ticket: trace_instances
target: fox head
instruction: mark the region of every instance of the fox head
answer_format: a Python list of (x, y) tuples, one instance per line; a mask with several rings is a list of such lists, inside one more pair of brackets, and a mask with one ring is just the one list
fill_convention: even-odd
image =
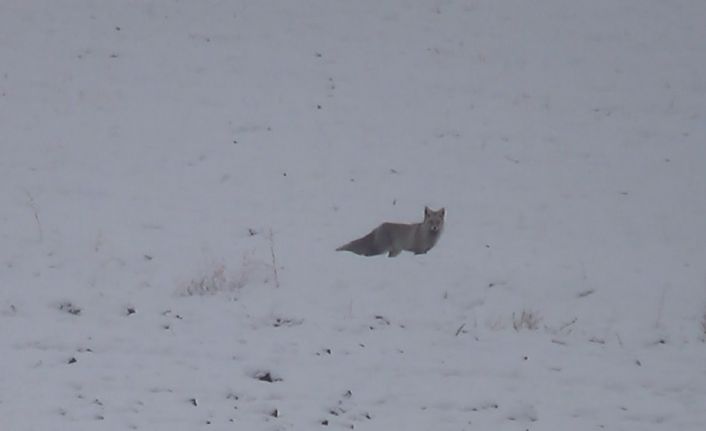
[(425, 207), (424, 214), (424, 218), (423, 225), (427, 227), (429, 231), (436, 234), (440, 234), (443, 228), (444, 222), (445, 208), (435, 211), (430, 209), (429, 207)]

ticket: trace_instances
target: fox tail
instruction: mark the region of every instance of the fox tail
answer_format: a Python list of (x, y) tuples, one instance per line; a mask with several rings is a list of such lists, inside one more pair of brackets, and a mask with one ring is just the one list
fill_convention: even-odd
[(336, 249), (336, 251), (349, 251), (359, 255), (368, 256), (380, 255), (386, 251), (379, 246), (375, 244), (375, 231), (371, 231), (368, 235), (352, 241)]

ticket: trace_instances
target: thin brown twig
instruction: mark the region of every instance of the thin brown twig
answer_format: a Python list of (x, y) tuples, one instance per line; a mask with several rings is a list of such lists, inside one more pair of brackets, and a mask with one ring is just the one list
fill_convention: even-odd
[(38, 208), (31, 193), (25, 189), (24, 191), (28, 198), (28, 203), (33, 212), (34, 216), (37, 226), (39, 234), (39, 241), (42, 242), (43, 240), (43, 231), (41, 223), (38, 214)]
[(280, 287), (277, 268), (276, 259), (274, 248), (274, 237), (272, 229), (270, 227), (269, 232), (269, 237), (271, 256), (273, 272), (274, 275), (275, 287), (278, 288)]

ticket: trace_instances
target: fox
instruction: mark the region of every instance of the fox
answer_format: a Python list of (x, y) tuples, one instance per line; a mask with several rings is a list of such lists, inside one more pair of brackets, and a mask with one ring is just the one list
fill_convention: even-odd
[(445, 208), (435, 211), (425, 206), (423, 222), (408, 224), (384, 222), (367, 235), (336, 248), (336, 251), (349, 251), (359, 255), (372, 256), (388, 253), (388, 257), (397, 257), (403, 250), (418, 254), (424, 254), (434, 247), (443, 231), (445, 214)]

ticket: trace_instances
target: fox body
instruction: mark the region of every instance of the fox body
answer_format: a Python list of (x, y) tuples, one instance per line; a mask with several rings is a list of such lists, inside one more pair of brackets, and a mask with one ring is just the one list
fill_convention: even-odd
[(445, 213), (445, 208), (435, 211), (425, 206), (424, 219), (421, 223), (408, 224), (392, 223), (387, 222), (380, 225), (364, 237), (357, 239), (337, 248), (337, 251), (350, 251), (357, 254), (367, 256), (379, 255), (387, 252), (389, 257), (395, 257), (403, 250), (412, 252), (416, 254), (423, 254), (427, 252), (436, 244), (443, 230)]

